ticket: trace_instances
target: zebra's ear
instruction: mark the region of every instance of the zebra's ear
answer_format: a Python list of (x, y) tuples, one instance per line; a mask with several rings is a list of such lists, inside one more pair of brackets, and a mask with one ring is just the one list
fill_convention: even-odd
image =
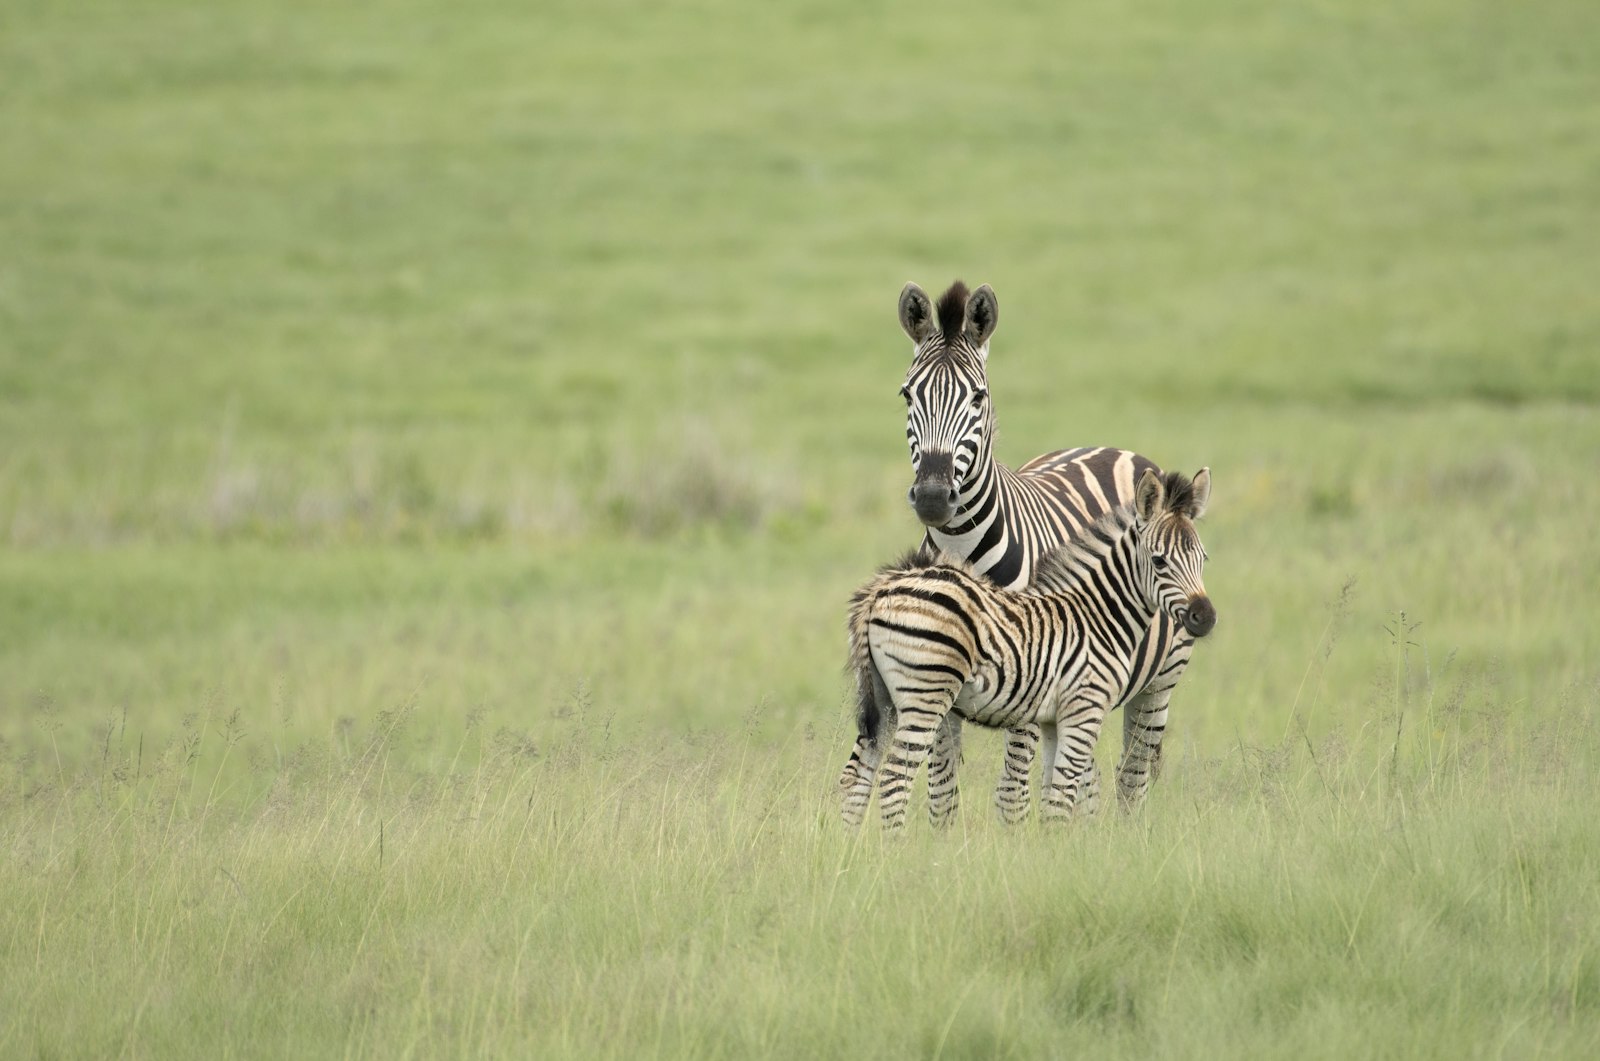
[(899, 322), (906, 335), (915, 343), (919, 345), (932, 336), (937, 329), (932, 301), (926, 293), (914, 282), (907, 282), (900, 295), (898, 305)]
[(1211, 485), (1209, 467), (1204, 467), (1192, 478), (1193, 498), (1188, 515), (1191, 520), (1201, 519), (1207, 508)]
[(995, 294), (989, 285), (984, 284), (971, 294), (966, 305), (962, 336), (975, 347), (983, 347), (993, 333), (998, 322), (998, 306)]
[(1136, 488), (1134, 505), (1135, 513), (1140, 520), (1148, 522), (1154, 519), (1161, 511), (1165, 501), (1165, 489), (1161, 478), (1154, 470), (1147, 468), (1140, 479)]

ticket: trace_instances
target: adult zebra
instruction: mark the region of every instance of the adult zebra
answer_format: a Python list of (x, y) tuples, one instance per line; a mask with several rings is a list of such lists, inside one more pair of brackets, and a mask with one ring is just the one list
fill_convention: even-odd
[[(975, 571), (1012, 590), (1028, 585), (1041, 558), (1111, 510), (1132, 500), (1137, 478), (1157, 465), (1137, 453), (1111, 448), (1070, 449), (1044, 454), (1013, 470), (993, 459), (995, 420), (986, 375), (987, 350), (998, 321), (998, 299), (987, 283), (971, 293), (959, 279), (934, 303), (916, 283), (907, 283), (898, 300), (899, 324), (914, 344), (913, 359), (900, 392), (907, 405), (907, 437), (915, 478), (907, 497), (925, 527), (924, 547), (967, 560)], [(1192, 640), (1178, 631), (1169, 654), (1148, 685), (1131, 699), (1124, 716), (1124, 749), (1117, 776), (1119, 799), (1127, 806), (1141, 801), (1158, 767), (1170, 698), (1192, 652)], [(1038, 725), (1026, 724), (1009, 731), (996, 801), (1002, 818), (1013, 822), (1025, 815), (1029, 801), (1029, 775), (1040, 737)], [(933, 749), (929, 769), (930, 811), (938, 825), (948, 820), (960, 802), (954, 773), (960, 758), (960, 717), (950, 714)]]
[(882, 571), (851, 599), (849, 668), (858, 675), (858, 733), (875, 745), (886, 721), (894, 726), (894, 741), (883, 761), (860, 759), (860, 739), (841, 775), (847, 824), (859, 824), (878, 778), (882, 819), (889, 828), (903, 824), (912, 780), (952, 715), (995, 727), (1045, 722), (1046, 782), (1042, 811), (1045, 818), (1068, 818), (1081, 797), (1093, 800), (1093, 751), (1104, 715), (1142, 689), (1165, 658), (1173, 631), (1180, 626), (1192, 638), (1206, 636), (1215, 624), (1215, 613), (1201, 579), (1205, 553), (1192, 521), (1204, 513), (1209, 495), (1210, 472), (1203, 468), (1191, 481), (1178, 473), (1143, 472), (1132, 505), (1119, 506), (1039, 562), (1032, 585), (1018, 594), (1001, 589), (962, 562), (916, 554)]

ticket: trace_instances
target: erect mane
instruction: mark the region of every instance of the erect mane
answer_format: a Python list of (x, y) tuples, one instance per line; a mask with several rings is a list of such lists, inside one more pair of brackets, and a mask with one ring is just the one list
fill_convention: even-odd
[(953, 342), (959, 338), (965, 319), (966, 304), (969, 298), (969, 290), (962, 281), (956, 280), (939, 298), (936, 309), (936, 314), (942, 336), (946, 342)]
[(1192, 508), (1194, 500), (1194, 491), (1192, 479), (1180, 472), (1170, 471), (1164, 475), (1165, 507), (1166, 511), (1176, 514), (1185, 514)]

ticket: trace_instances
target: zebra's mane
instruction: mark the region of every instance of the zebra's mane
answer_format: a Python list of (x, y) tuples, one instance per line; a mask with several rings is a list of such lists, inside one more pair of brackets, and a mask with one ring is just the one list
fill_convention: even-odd
[(1165, 505), (1166, 511), (1177, 514), (1187, 513), (1194, 505), (1194, 489), (1192, 479), (1178, 472), (1168, 472), (1164, 477)]
[[(1130, 501), (1111, 510), (1081, 531), (1071, 540), (1045, 553), (1037, 563), (1028, 590), (1034, 592), (1060, 591), (1080, 584), (1084, 578), (1084, 571), (1101, 565), (1121, 538), (1132, 530), (1135, 523), (1134, 503)], [(1164, 495), (1163, 510), (1169, 513), (1185, 515), (1193, 505), (1194, 493), (1192, 480), (1181, 472), (1171, 471), (1163, 476)]]
[(946, 343), (953, 343), (959, 338), (965, 319), (966, 304), (969, 298), (969, 290), (962, 280), (955, 280), (938, 300), (936, 314), (942, 336)]

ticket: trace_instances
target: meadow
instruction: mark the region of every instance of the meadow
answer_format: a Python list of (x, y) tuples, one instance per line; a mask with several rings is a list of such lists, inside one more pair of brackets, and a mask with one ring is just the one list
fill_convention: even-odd
[[(203, 4), (148, 0), (98, 9), (12, 0), (0, 19), (0, 1057), (794, 1056), (1589, 1057), (1600, 1051), (1600, 836), (1590, 804), (1600, 758), (1600, 549), (1600, 260), (1600, 11), (1583, 2), (1047, 5), (539, 3)], [(834, 783), (852, 738), (843, 603), (875, 566), (917, 540), (898, 386), (911, 354), (893, 312), (906, 279), (934, 291), (958, 277), (999, 294), (989, 373), (1004, 462), (1075, 444), (1126, 445), (1178, 470), (1213, 469), (1206, 580), (1220, 619), (1175, 697), (1164, 770), (1145, 808), (1054, 828), (1001, 828), (990, 811), (1000, 740), (969, 732), (960, 822), (935, 835), (917, 798), (904, 836), (840, 827)], [(1099, 759), (1120, 750), (1113, 717)]]

